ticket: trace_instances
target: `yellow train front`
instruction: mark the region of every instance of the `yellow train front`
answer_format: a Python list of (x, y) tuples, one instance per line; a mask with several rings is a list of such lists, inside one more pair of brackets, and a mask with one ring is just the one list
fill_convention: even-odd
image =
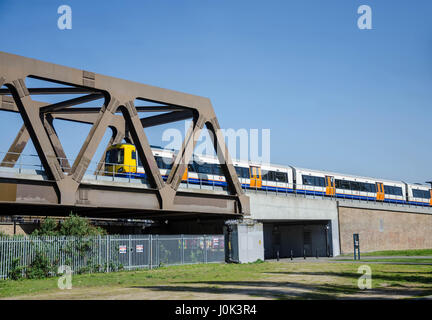
[(120, 176), (137, 175), (137, 162), (136, 149), (133, 144), (125, 144), (119, 144), (113, 145), (108, 148), (106, 152), (105, 161), (105, 165), (104, 174), (111, 176)]

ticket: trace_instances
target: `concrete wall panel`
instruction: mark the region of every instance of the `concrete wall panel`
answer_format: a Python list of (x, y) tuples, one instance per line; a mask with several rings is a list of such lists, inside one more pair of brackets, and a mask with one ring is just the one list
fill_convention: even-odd
[(353, 233), (359, 233), (360, 239), (360, 248), (361, 252), (388, 250), (421, 249), (432, 248), (432, 238), (431, 234), (432, 226), (432, 215), (428, 214), (411, 213), (380, 210), (375, 210), (356, 208), (339, 207), (340, 236), (341, 248), (341, 253), (349, 253), (353, 252)]

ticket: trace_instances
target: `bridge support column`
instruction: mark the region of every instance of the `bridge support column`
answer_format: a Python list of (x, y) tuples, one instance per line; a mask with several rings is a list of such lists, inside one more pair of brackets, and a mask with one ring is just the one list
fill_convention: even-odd
[(245, 263), (254, 262), (258, 260), (264, 261), (264, 245), (263, 240), (264, 236), (262, 223), (249, 219), (243, 219), (245, 220), (227, 221), (224, 227), (225, 245), (225, 252), (226, 262), (233, 263)]

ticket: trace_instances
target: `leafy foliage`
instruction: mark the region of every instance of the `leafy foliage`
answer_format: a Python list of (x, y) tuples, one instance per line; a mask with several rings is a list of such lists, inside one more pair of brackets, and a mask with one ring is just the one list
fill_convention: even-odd
[(48, 257), (43, 253), (40, 251), (38, 251), (35, 256), (35, 257), (29, 266), (26, 270), (26, 277), (30, 279), (40, 279), (48, 277), (53, 274), (53, 268), (49, 261)]
[(32, 234), (32, 235), (39, 236), (54, 236), (59, 235), (58, 230), (58, 224), (51, 218), (46, 218), (42, 223), (39, 229), (36, 229)]
[(87, 236), (102, 235), (107, 234), (105, 230), (99, 227), (92, 226), (86, 218), (80, 217), (77, 215), (71, 214), (68, 219), (64, 221), (61, 225), (59, 229), (59, 235), (70, 236)]
[(84, 236), (105, 235), (106, 231), (102, 228), (91, 225), (87, 219), (71, 213), (69, 217), (62, 223), (57, 223), (51, 218), (46, 218), (39, 228), (34, 231), (31, 235), (40, 236)]
[(11, 269), (8, 274), (8, 278), (12, 279), (13, 280), (19, 280), (23, 278), (23, 271), (24, 267), (21, 266), (21, 263), (19, 258), (16, 258), (12, 260), (11, 265)]

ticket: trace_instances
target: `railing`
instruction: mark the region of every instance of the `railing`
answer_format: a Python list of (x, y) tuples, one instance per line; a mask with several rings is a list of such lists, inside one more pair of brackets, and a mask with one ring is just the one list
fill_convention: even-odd
[(64, 265), (71, 267), (74, 273), (108, 272), (124, 269), (128, 270), (137, 269), (149, 269), (165, 265), (173, 265), (211, 263), (220, 263), (225, 261), (224, 235), (121, 235), (119, 236), (65, 237), (54, 236), (50, 237), (0, 237), (0, 279), (7, 279), (13, 267), (13, 262), (18, 260), (17, 267), (23, 267), (22, 274), (24, 275), (38, 253), (46, 257), (51, 265), (54, 274), (59, 266)]
[[(247, 194), (252, 192), (270, 195), (303, 197), (310, 198), (335, 199), (356, 202), (370, 202), (388, 205), (419, 208), (419, 207), (432, 209), (426, 202), (424, 205), (419, 204), (403, 203), (391, 202), (385, 201), (377, 201), (375, 193), (367, 192), (360, 192), (356, 190), (341, 189), (337, 189), (337, 195), (327, 195), (324, 187), (287, 183), (269, 182), (263, 179), (261, 187), (250, 185), (250, 180), (245, 178), (239, 177), (242, 188)], [(116, 163), (94, 162), (90, 162), (84, 176), (83, 181), (87, 182), (92, 181), (108, 181), (122, 183), (140, 184), (143, 187), (150, 187), (147, 178), (141, 173), (130, 172), (138, 170), (136, 166), (124, 165), (120, 166), (127, 168), (129, 172), (115, 172), (115, 167), (120, 165)], [(21, 154), (16, 162), (3, 162), (0, 171), (12, 171), (21, 174), (32, 174), (45, 175), (44, 169), (37, 155), (29, 155)], [(191, 189), (203, 189), (226, 193), (227, 191), (225, 180), (215, 180), (213, 174), (207, 174), (199, 173), (197, 179), (194, 172), (194, 176), (189, 175), (187, 181), (182, 181), (180, 188)], [(64, 158), (58, 158), (59, 163), (66, 175), (70, 172), (70, 168), (66, 164), (72, 165), (73, 160)], [(0, 152), (1, 157), (7, 154), (17, 156), (17, 153), (10, 153)], [(169, 173), (169, 169), (163, 177), (165, 179)], [(14, 168), (4, 168), (5, 164), (6, 165)], [(271, 187), (267, 186), (270, 183)]]

